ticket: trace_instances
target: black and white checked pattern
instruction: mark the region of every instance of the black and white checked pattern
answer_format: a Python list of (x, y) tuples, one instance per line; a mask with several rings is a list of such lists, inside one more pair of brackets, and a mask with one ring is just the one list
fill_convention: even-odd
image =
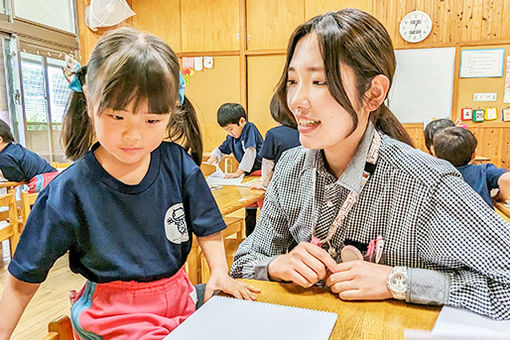
[[(420, 268), (440, 272), (450, 283), (439, 282), (439, 291), (449, 289), (446, 303), (498, 319), (510, 319), (510, 226), (489, 207), (463, 180), (455, 168), (445, 161), (436, 159), (422, 152), (383, 135), (379, 159), (375, 172), (368, 181), (359, 198), (345, 219), (343, 227), (338, 229), (332, 240), (332, 246), (342, 249), (344, 240), (367, 243), (381, 234), (385, 241), (381, 263), (393, 266), (406, 266), (411, 269)], [(349, 191), (324, 169), (321, 152), (298, 147), (287, 151), (277, 164), (273, 178), (268, 189), (255, 231), (240, 246), (230, 273), (235, 277), (267, 279), (267, 265), (273, 256), (282, 254), (293, 248), (299, 242), (311, 240), (311, 227), (317, 217), (317, 232), (319, 237), (324, 237)], [(309, 167), (310, 159), (317, 165), (317, 180), (315, 205), (320, 214), (313, 212), (313, 167)], [(352, 170), (350, 164), (346, 171), (358, 171), (361, 179), (364, 164), (360, 163)], [(265, 276), (256, 268), (266, 265)], [(411, 281), (410, 286), (420, 283)]]

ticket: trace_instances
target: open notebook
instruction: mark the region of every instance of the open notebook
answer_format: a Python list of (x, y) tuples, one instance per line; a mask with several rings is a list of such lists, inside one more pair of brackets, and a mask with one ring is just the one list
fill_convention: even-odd
[(164, 339), (166, 340), (179, 339), (235, 340), (239, 339), (248, 340), (273, 339), (286, 340), (325, 340), (329, 339), (337, 318), (337, 314), (333, 313), (287, 306), (236, 299), (222, 296), (214, 296)]

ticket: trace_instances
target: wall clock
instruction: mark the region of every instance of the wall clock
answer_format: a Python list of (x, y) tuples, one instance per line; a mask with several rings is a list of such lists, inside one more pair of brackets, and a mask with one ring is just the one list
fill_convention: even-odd
[(405, 41), (412, 43), (416, 43), (424, 40), (430, 33), (432, 29), (432, 21), (430, 17), (427, 13), (420, 11), (412, 11), (405, 15), (405, 16), (400, 23), (400, 34)]

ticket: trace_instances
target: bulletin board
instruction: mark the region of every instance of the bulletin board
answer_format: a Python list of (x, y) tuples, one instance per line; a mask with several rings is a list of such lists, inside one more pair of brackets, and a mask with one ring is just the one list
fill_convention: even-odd
[(388, 98), (389, 107), (401, 123), (420, 123), (434, 119), (451, 117), (454, 80), (455, 60), (455, 47), (448, 47), (444, 48), (395, 50), (397, 64), (392, 86)]

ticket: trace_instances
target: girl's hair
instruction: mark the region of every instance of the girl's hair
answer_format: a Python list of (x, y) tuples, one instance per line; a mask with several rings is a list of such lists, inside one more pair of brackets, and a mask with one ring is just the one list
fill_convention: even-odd
[(0, 137), (2, 137), (4, 143), (14, 142), (14, 138), (13, 136), (9, 126), (6, 122), (0, 119)]
[[(386, 76), (391, 84), (396, 65), (395, 57), (391, 39), (383, 25), (374, 17), (360, 10), (347, 8), (336, 12), (330, 12), (313, 18), (301, 25), (293, 32), (288, 45), (286, 62), (282, 76), (276, 88), (276, 93), (283, 106), (287, 107), (287, 91), (288, 69), (298, 42), (305, 36), (312, 33), (316, 34), (322, 56), (328, 88), (333, 97), (351, 116), (353, 123), (352, 133), (358, 125), (358, 116), (348, 97), (342, 82), (340, 64), (344, 64), (352, 68), (355, 74), (358, 100), (360, 103), (364, 100), (363, 96), (370, 87), (372, 79), (379, 74)], [(370, 118), (378, 130), (394, 138), (412, 146), (412, 140), (402, 125), (383, 102), (379, 108), (370, 114)]]
[(202, 153), (203, 149), (200, 130), (197, 115), (195, 110), (189, 99), (185, 96), (179, 110), (171, 115), (169, 125), (169, 138), (173, 141), (179, 142), (179, 143), (185, 150), (191, 154), (191, 156), (197, 165), (200, 166), (202, 161)]
[(293, 128), (297, 128), (297, 124), (294, 116), (288, 110), (287, 105), (283, 105), (282, 106), (275, 93), (272, 97), (270, 103), (270, 113), (273, 119), (277, 122), (283, 125)]
[(80, 69), (76, 74), (82, 86), (87, 84), (88, 104), (83, 93), (75, 92), (71, 95), (63, 125), (62, 140), (65, 147), (66, 156), (74, 161), (84, 155), (89, 149), (94, 139), (92, 122), (87, 113), (88, 108), (99, 116), (106, 109), (121, 110), (134, 100), (133, 112), (136, 112), (141, 104), (147, 103), (149, 111), (156, 114), (171, 114), (168, 130), (168, 137), (180, 136), (185, 141), (185, 145), (192, 154), (201, 156), (202, 144), (195, 112), (189, 102), (183, 104), (185, 112), (178, 106), (179, 66), (177, 56), (167, 44), (155, 36), (126, 27), (121, 27), (106, 33), (100, 38), (92, 52), (88, 65)]

